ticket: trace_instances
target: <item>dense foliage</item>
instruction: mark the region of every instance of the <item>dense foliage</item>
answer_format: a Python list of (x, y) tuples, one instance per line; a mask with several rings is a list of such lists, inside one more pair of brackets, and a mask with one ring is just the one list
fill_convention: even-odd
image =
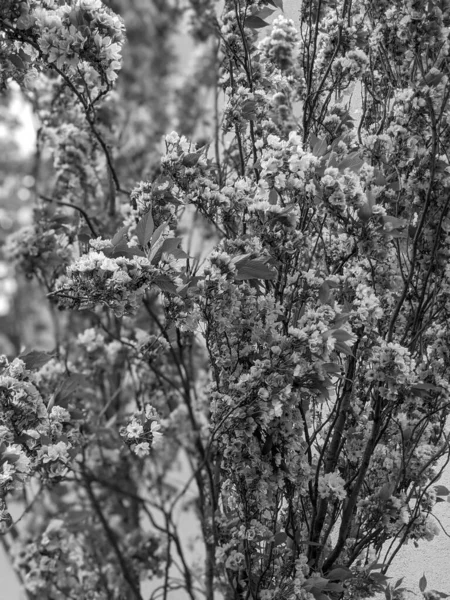
[[(390, 586), (385, 574), (401, 545), (432, 539), (440, 529), (432, 508), (450, 492), (436, 481), (449, 460), (450, 334), (450, 110), (449, 51), (450, 2), (443, 0), (303, 0), (297, 24), (282, 15), (282, 0), (226, 0), (221, 12), (212, 0), (191, 0), (188, 7), (175, 2), (75, 0), (5, 0), (0, 7), (0, 83), (5, 95), (14, 81), (31, 104), (39, 123), (33, 192), (36, 202), (33, 221), (10, 236), (2, 250), (17, 271), (38, 282), (48, 300), (55, 336), (54, 352), (31, 349), (0, 360), (0, 495), (3, 536), (30, 599), (212, 598), (270, 600), (365, 598), (384, 590), (387, 598), (407, 598), (400, 581)], [(170, 47), (177, 26), (189, 28), (200, 49), (192, 77), (174, 93)], [(193, 553), (183, 531), (194, 521), (197, 536)], [(447, 595), (428, 591), (424, 576), (419, 589), (429, 600)], [(25, 511), (20, 521), (10, 516), (9, 503)], [(166, 132), (162, 157), (155, 159), (161, 134)]]

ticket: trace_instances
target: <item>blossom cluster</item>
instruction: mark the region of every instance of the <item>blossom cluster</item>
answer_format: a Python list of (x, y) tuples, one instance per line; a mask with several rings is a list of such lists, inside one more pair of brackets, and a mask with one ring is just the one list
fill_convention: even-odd
[(154, 445), (158, 445), (162, 437), (161, 428), (158, 415), (154, 408), (150, 405), (146, 405), (142, 411), (133, 415), (126, 426), (123, 426), (120, 430), (121, 437), (134, 454), (140, 458), (144, 458), (150, 454), (150, 450)]
[(83, 255), (69, 266), (65, 275), (58, 280), (55, 290), (60, 306), (87, 308), (100, 304), (110, 307), (119, 315), (135, 312), (142, 295), (155, 279), (157, 271), (145, 256), (135, 256), (131, 258), (120, 256), (113, 258), (107, 256), (101, 251), (92, 251)]
[(74, 254), (71, 239), (71, 232), (60, 227), (57, 229), (52, 227), (46, 228), (44, 224), (33, 223), (20, 229), (10, 236), (4, 248), (4, 252), (10, 261), (28, 277), (36, 276), (41, 279), (49, 281), (57, 277), (64, 272), (65, 268), (70, 264)]
[(270, 34), (259, 42), (258, 48), (262, 53), (269, 69), (277, 68), (281, 71), (289, 74), (295, 71), (295, 64), (298, 59), (299, 47), (298, 43), (299, 39), (299, 34), (294, 22), (283, 15), (279, 15), (273, 22)]
[[(26, 369), (25, 362), (18, 358), (9, 363), (6, 357), (2, 357), (0, 371), (0, 447), (2, 456), (1, 461), (0, 486), (2, 499), (11, 491), (22, 488), (32, 475), (38, 474), (43, 481), (60, 479), (67, 471), (76, 453), (79, 442), (79, 430), (68, 410), (60, 406), (46, 406), (37, 386), (33, 373)], [(7, 515), (5, 511), (2, 518), (6, 520)]]
[[(405, 384), (412, 385), (415, 383), (415, 361), (411, 358), (409, 350), (397, 343), (390, 342), (388, 343), (382, 343), (379, 347), (373, 346), (370, 362), (371, 362), (371, 368), (367, 370), (366, 375), (369, 381), (374, 380), (387, 383), (391, 390), (391, 386), (401, 386)], [(394, 392), (382, 391), (391, 398)]]
[[(25, 570), (24, 583), (27, 592), (34, 597), (42, 597), (46, 595), (60, 596), (62, 589), (73, 596), (74, 592), (80, 597), (98, 600), (118, 600), (126, 593), (127, 587), (120, 575), (115, 562), (117, 558), (102, 538), (103, 533), (95, 522), (93, 515), (86, 511), (71, 511), (65, 518), (52, 518), (42, 533), (26, 543), (24, 547), (15, 557), (15, 567)], [(153, 534), (142, 534), (134, 532), (125, 536), (124, 541), (134, 552), (133, 566), (144, 570), (153, 575), (160, 575), (160, 568), (155, 547), (160, 540)], [(108, 561), (107, 567), (100, 574), (96, 566), (96, 555), (92, 544), (95, 538), (97, 544), (101, 544)]]
[[(23, 46), (24, 51), (30, 53), (32, 58), (42, 58), (50, 65), (54, 64), (59, 71), (78, 82), (80, 75), (84, 82), (99, 89), (110, 86), (116, 79), (121, 65), (121, 52), (124, 41), (124, 29), (122, 20), (115, 14), (108, 10), (100, 0), (79, 0), (74, 3), (59, 3), (52, 0), (47, 0), (43, 3), (31, 0), (21, 3), (21, 12), (15, 23), (15, 27), (25, 36), (30, 36), (30, 41)], [(31, 43), (32, 38), (36, 39), (36, 44)]]

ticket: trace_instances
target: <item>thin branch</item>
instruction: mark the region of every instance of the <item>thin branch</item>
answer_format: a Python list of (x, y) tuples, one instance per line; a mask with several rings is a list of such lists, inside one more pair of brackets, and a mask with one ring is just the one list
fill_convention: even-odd
[[(84, 480), (86, 485), (86, 490), (91, 501), (93, 507), (98, 517), (109, 540), (119, 562), (123, 575), (129, 586), (136, 600), (143, 600), (138, 585), (130, 571), (122, 552), (119, 546), (115, 535), (104, 515), (98, 501), (92, 488), (91, 478), (87, 476), (84, 476)], [(84, 465), (82, 465), (82, 469), (84, 470)]]
[(99, 237), (99, 236), (90, 218), (84, 209), (79, 206), (72, 203), (55, 200), (41, 194), (38, 196), (44, 201), (48, 203), (54, 203), (60, 206), (66, 206), (78, 211), (82, 215), (85, 220), (88, 227), (95, 238)]

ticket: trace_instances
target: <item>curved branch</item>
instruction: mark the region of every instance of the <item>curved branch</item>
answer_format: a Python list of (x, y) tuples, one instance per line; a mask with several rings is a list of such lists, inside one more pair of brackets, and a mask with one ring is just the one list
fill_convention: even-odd
[(82, 215), (85, 220), (88, 227), (95, 238), (99, 237), (98, 233), (94, 227), (90, 218), (84, 209), (72, 203), (54, 200), (43, 195), (39, 195), (40, 199), (46, 202), (51, 203), (55, 203), (60, 206), (64, 206), (72, 208), (78, 211)]

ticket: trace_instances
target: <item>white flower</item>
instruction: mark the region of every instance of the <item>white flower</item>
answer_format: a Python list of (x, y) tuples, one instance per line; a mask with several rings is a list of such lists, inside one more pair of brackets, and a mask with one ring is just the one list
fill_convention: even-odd
[(374, 205), (372, 208), (372, 214), (378, 216), (386, 216), (387, 213), (385, 208), (383, 206), (379, 205)]
[(88, 328), (83, 332), (78, 335), (77, 340), (77, 344), (84, 346), (88, 352), (92, 352), (96, 350), (104, 345), (104, 338), (102, 334), (93, 328)]
[(145, 407), (145, 416), (148, 420), (157, 418), (157, 413), (155, 409), (149, 404), (148, 403)]
[(225, 564), (226, 568), (234, 571), (238, 571), (240, 567), (244, 564), (244, 555), (241, 553), (234, 550), (233, 550), (229, 557), (227, 559)]
[(153, 437), (155, 441), (162, 437), (161, 429), (161, 425), (155, 421), (154, 420), (151, 424), (150, 430)]
[(111, 241), (99, 237), (94, 239), (89, 240), (89, 244), (92, 249), (96, 251), (100, 251), (111, 246)]
[(177, 144), (179, 141), (179, 135), (174, 131), (173, 130), (170, 134), (166, 135), (165, 140), (168, 144)]
[(16, 357), (9, 366), (8, 369), (11, 376), (15, 378), (18, 378), (23, 375), (26, 369), (25, 363), (20, 359)]
[(6, 462), (2, 464), (2, 472), (0, 472), (0, 485), (7, 482), (8, 481), (13, 479), (14, 471), (14, 467), (10, 463)]
[(277, 149), (281, 149), (283, 145), (283, 143), (278, 136), (272, 135), (274, 134), (270, 134), (267, 138), (267, 142), (272, 148)]
[(131, 438), (137, 438), (141, 436), (144, 432), (144, 430), (142, 424), (138, 423), (137, 421), (133, 420), (132, 422), (127, 425), (126, 430), (127, 436)]
[(319, 494), (321, 498), (333, 497), (341, 500), (345, 499), (347, 495), (344, 488), (345, 482), (343, 478), (336, 472), (332, 472), (319, 477), (318, 488)]
[(113, 272), (118, 270), (119, 268), (118, 264), (112, 259), (109, 258), (105, 256), (98, 266), (99, 266), (99, 268), (105, 271), (109, 271)]
[(14, 467), (18, 472), (25, 473), (29, 471), (30, 467), (30, 460), (23, 451), (20, 446), (16, 444), (11, 444), (8, 449), (8, 452), (12, 452), (17, 457), (14, 463)]
[(68, 450), (69, 446), (61, 441), (56, 444), (50, 445), (42, 448), (42, 461), (44, 464), (49, 462), (61, 460), (62, 461), (68, 461)]
[(113, 281), (117, 283), (126, 284), (132, 281), (132, 279), (125, 271), (121, 270), (117, 270), (114, 274), (112, 278)]
[(295, 145), (300, 147), (300, 149), (303, 145), (303, 142), (301, 136), (295, 131), (291, 131), (289, 134), (289, 141), (291, 145)]
[(150, 451), (150, 446), (148, 442), (142, 442), (133, 447), (133, 451), (139, 458), (143, 458), (149, 455)]
[(298, 154), (293, 154), (290, 158), (288, 162), (289, 162), (289, 167), (291, 172), (297, 172), (301, 169), (301, 165), (300, 158)]
[(71, 421), (70, 420), (70, 414), (65, 408), (58, 406), (54, 406), (51, 411), (50, 416), (51, 419), (60, 423), (67, 422)]

